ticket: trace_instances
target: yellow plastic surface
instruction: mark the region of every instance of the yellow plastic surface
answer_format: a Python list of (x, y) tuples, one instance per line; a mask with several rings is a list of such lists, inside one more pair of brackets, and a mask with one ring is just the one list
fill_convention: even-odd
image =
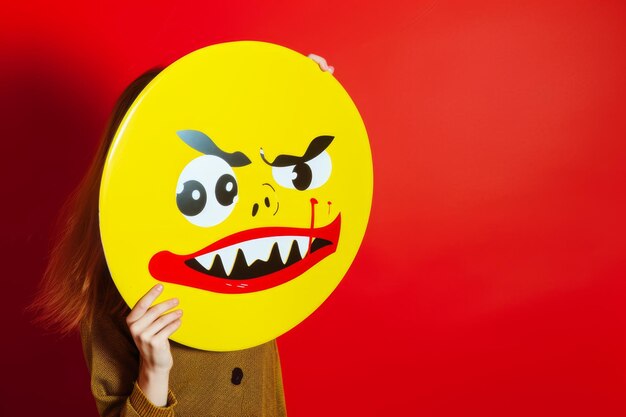
[[(170, 339), (198, 349), (218, 351), (238, 350), (262, 344), (288, 331), (310, 315), (336, 288), (354, 259), (364, 235), (371, 207), (373, 179), (371, 155), (366, 130), (356, 107), (338, 81), (309, 58), (283, 47), (263, 42), (242, 41), (209, 46), (184, 56), (161, 72), (139, 96), (121, 124), (107, 157), (100, 194), (100, 227), (106, 259), (116, 285), (125, 301), (131, 306), (157, 282), (164, 282), (165, 289), (159, 300), (177, 296), (184, 314), (181, 327)], [(275, 273), (273, 281), (264, 276), (240, 278), (263, 270), (258, 268), (252, 273), (241, 266), (239, 279), (212, 276), (210, 268), (202, 272), (187, 265), (203, 255), (205, 264), (217, 253), (226, 273), (228, 258), (241, 249), (248, 263), (257, 260), (262, 264), (276, 242), (282, 257), (292, 253), (285, 249), (291, 238), (305, 257)], [(340, 228), (322, 258), (312, 250), (317, 231), (329, 224)], [(217, 155), (182, 140), (207, 136), (224, 153)], [(314, 138), (328, 145), (311, 160), (302, 159)], [(160, 262), (166, 258), (173, 268), (168, 274)], [(197, 287), (205, 275), (210, 289)], [(231, 157), (236, 152), (243, 153), (244, 157)]]

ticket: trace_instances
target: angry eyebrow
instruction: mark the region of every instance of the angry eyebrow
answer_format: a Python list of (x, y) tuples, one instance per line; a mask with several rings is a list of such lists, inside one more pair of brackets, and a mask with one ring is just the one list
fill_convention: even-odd
[(252, 163), (246, 155), (239, 151), (228, 153), (220, 149), (210, 137), (200, 131), (194, 130), (180, 130), (176, 132), (180, 139), (193, 149), (207, 155), (214, 155), (224, 160), (232, 167), (241, 167)]
[(278, 155), (273, 162), (269, 162), (265, 157), (262, 147), (260, 150), (261, 157), (266, 164), (275, 167), (284, 167), (298, 164), (302, 162), (306, 162), (314, 158), (320, 154), (330, 145), (334, 138), (334, 136), (323, 135), (315, 138), (311, 141), (306, 151), (302, 156), (284, 155)]

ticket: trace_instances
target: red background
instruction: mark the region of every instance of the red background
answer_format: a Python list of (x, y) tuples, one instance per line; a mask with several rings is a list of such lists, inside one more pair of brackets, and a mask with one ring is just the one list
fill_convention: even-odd
[(387, 1), (376, 3), (337, 0), (302, 2), (211, 2), (157, 1), (130, 5), (125, 2), (15, 2), (2, 5), (0, 28), (2, 231), (3, 329), (1, 362), (0, 415), (96, 415), (78, 338), (59, 339), (32, 326), (25, 310), (43, 269), (56, 211), (85, 170), (116, 97), (131, 80), (148, 67), (164, 65), (202, 45), (250, 38), (278, 43), (301, 52), (323, 54), (337, 69), (335, 74), (355, 100), (367, 125), (374, 157), (375, 187), (371, 220), (361, 251), (340, 287), (313, 316), (279, 340), (290, 416), (622, 416), (626, 414), (626, 303), (625, 208), (626, 151), (625, 78), (626, 5), (621, 1)]

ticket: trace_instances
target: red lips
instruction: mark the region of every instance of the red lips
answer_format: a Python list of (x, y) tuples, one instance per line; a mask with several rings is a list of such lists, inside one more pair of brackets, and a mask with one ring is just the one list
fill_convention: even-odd
[(336, 250), (341, 226), (341, 214), (331, 224), (318, 228), (268, 227), (242, 231), (221, 239), (192, 254), (178, 255), (168, 251), (160, 251), (152, 257), (149, 263), (149, 272), (157, 280), (219, 293), (233, 294), (248, 293), (268, 289), (282, 284), (299, 276)]

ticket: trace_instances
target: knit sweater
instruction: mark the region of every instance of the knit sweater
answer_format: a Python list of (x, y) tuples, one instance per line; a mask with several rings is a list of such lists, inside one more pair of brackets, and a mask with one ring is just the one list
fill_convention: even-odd
[(201, 417), (206, 416), (285, 417), (286, 413), (279, 357), (275, 340), (246, 350), (227, 352), (214, 352), (198, 350), (170, 341), (174, 364), (170, 374), (170, 388), (167, 405), (163, 407), (154, 406), (146, 397), (136, 383), (139, 365), (139, 355), (123, 317), (108, 316), (96, 317), (90, 326), (84, 323), (80, 328), (84, 354), (91, 377), (91, 388), (101, 417)]

